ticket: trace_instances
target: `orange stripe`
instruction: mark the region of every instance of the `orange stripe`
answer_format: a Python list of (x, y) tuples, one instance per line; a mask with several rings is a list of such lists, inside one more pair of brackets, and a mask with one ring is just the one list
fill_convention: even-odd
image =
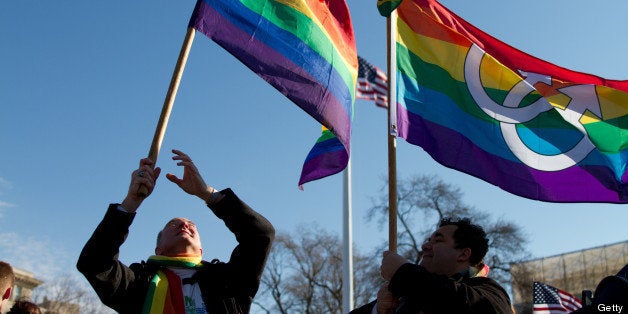
[(325, 23), (323, 26), (331, 41), (341, 53), (352, 68), (357, 68), (357, 56), (355, 39), (349, 11), (344, 1), (330, 1), (329, 8), (324, 1), (316, 0), (304, 0), (320, 24), (321, 23), (330, 21), (333, 23)]
[[(458, 19), (450, 14), (437, 15), (430, 7), (423, 7), (415, 1), (403, 1), (398, 10), (399, 18), (403, 19), (413, 32), (432, 38), (449, 42), (458, 45), (468, 47), (472, 42), (459, 33), (460, 29), (456, 30), (445, 25), (450, 25), (453, 23), (444, 23), (444, 20), (455, 21)], [(442, 27), (433, 27), (434, 22), (441, 24)]]

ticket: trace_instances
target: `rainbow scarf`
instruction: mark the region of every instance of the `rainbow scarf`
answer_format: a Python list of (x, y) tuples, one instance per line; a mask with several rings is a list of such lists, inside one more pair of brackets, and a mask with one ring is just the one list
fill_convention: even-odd
[(489, 272), (490, 270), (489, 266), (483, 263), (478, 264), (480, 265), (475, 266), (471, 266), (467, 269), (456, 274), (450, 277), (456, 281), (458, 281), (464, 278), (483, 277), (488, 277)]
[(144, 304), (142, 314), (166, 314), (185, 313), (184, 301), (182, 291), (181, 279), (173, 272), (165, 267), (194, 268), (200, 268), (202, 265), (200, 256), (194, 256), (172, 257), (157, 255), (149, 256), (147, 263), (163, 267), (155, 275), (151, 281)]

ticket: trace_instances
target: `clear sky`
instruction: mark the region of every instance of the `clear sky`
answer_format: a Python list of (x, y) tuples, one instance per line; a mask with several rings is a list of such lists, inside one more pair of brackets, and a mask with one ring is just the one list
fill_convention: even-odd
[[(121, 201), (126, 193), (131, 172), (147, 154), (194, 1), (1, 1), (0, 11), (0, 258), (44, 278), (75, 272), (75, 265), (79, 252), (105, 212), (108, 203)], [(196, 35), (157, 164), (166, 172), (183, 173), (170, 158), (175, 147), (188, 153), (195, 161), (208, 183), (218, 188), (232, 187), (240, 197), (268, 218), (280, 232), (296, 232), (299, 224), (317, 224), (340, 235), (342, 228), (342, 175), (306, 184), (304, 192), (296, 189), (302, 162), (321, 130), (315, 121), (205, 36)], [(459, 1), (447, 0), (442, 3), (483, 30), (524, 51), (564, 67), (614, 79), (628, 79), (628, 42), (623, 35), (628, 28), (628, 2), (620, 0), (603, 1), (603, 5), (578, 0), (532, 1), (519, 2), (490, 0)], [(464, 201), (497, 217), (518, 222), (529, 236), (531, 257), (541, 257), (628, 240), (628, 209), (626, 205), (545, 203), (517, 197), (477, 179), (439, 165), (420, 148), (398, 140), (398, 176), (434, 174), (465, 191)], [(387, 230), (365, 221), (365, 215), (387, 172), (386, 113), (369, 101), (357, 100), (352, 141), (353, 179), (354, 241), (357, 249), (366, 253), (387, 239)], [(227, 260), (235, 242), (230, 232), (199, 202), (162, 177), (154, 193), (141, 207), (120, 256), (124, 262), (134, 262), (152, 255), (156, 233), (171, 217), (184, 216), (196, 221), (202, 234), (205, 257)], [(384, 70), (386, 65), (385, 20), (377, 12), (374, 1), (349, 0), (360, 55)]]

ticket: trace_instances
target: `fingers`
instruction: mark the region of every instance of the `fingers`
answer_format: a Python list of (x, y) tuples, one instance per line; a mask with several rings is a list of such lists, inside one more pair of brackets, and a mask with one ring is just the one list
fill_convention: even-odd
[(180, 150), (172, 149), (172, 153), (173, 153), (176, 155), (171, 158), (174, 160), (178, 160), (187, 161), (191, 162), (192, 161), (190, 157), (181, 151)]
[(140, 160), (140, 162), (139, 167), (142, 168), (144, 166), (154, 167), (154, 162), (149, 158), (144, 158)]
[(132, 172), (131, 185), (143, 185), (147, 187), (150, 192), (155, 187), (155, 183), (161, 172), (161, 169), (158, 167), (153, 169), (151, 166), (145, 164), (138, 169)]
[(183, 181), (175, 175), (171, 173), (167, 173), (166, 176), (167, 179), (172, 182), (178, 185)]

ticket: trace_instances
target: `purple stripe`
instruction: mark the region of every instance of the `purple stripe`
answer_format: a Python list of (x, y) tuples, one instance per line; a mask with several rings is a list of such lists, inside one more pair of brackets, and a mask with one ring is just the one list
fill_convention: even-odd
[[(349, 142), (351, 125), (350, 118), (341, 102), (331, 93), (306, 71), (275, 50), (254, 38), (234, 25), (202, 1), (197, 12), (206, 18), (196, 20), (195, 28), (212, 39), (272, 85), (320, 123), (329, 128), (341, 141), (349, 152)], [(267, 61), (261, 65), (260, 59)], [(351, 100), (340, 100), (345, 102)]]
[(498, 186), (504, 190), (523, 197), (538, 200), (556, 202), (595, 202), (628, 203), (628, 185), (617, 182), (612, 172), (607, 168), (600, 166), (580, 167), (574, 166), (559, 172), (549, 172), (536, 170), (521, 163), (513, 162), (488, 153), (477, 146), (461, 134), (425, 119), (406, 110), (398, 104), (398, 118), (399, 136), (405, 139), (409, 143), (420, 146), (438, 162), (447, 167), (461, 171)]
[(348, 156), (347, 152), (343, 150), (340, 150), (319, 155), (311, 159), (304, 163), (299, 183), (301, 185), (307, 182), (335, 174), (343, 170), (346, 166), (348, 162)]

